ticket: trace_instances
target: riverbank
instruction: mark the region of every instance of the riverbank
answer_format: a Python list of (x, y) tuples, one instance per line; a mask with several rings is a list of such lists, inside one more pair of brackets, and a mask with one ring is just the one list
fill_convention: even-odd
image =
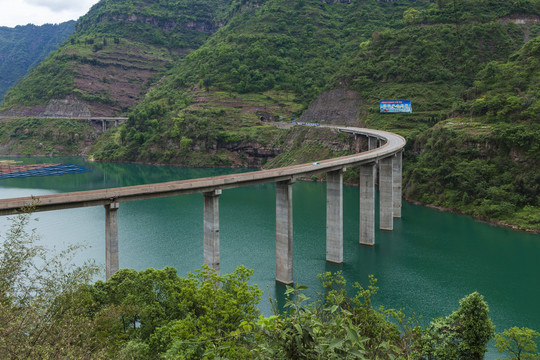
[[(429, 208), (452, 213), (469, 216), (477, 220), (493, 225), (513, 229), (513, 230), (526, 232), (534, 234), (540, 234), (540, 229), (526, 227), (499, 220), (489, 218), (472, 214), (468, 212), (457, 209), (422, 202), (403, 195), (404, 199), (414, 204), (421, 205)], [(162, 166), (168, 166), (189, 168), (196, 169), (205, 167), (197, 166), (193, 166), (178, 164), (151, 164), (147, 162), (137, 161), (117, 161), (116, 163)], [(298, 180), (312, 182), (314, 181), (321, 182), (325, 180), (318, 177), (313, 177), (311, 178), (302, 178)], [(221, 169), (234, 168), (238, 169), (246, 167), (238, 166), (213, 166), (205, 168), (219, 168)], [(24, 155), (0, 155), (3, 157), (12, 159), (16, 158), (29, 157)], [(344, 183), (345, 185), (354, 186), (358, 186), (358, 182), (351, 182), (349, 181)], [(263, 166), (252, 166), (248, 169), (257, 169), (262, 170)], [(86, 160), (100, 162), (102, 161), (92, 159), (90, 155)], [(34, 158), (42, 157), (42, 155), (35, 155)]]
[(472, 214), (459, 210), (427, 203), (408, 198), (407, 196), (403, 195), (403, 197), (405, 200), (414, 204), (424, 206), (433, 209), (446, 212), (450, 212), (456, 214), (469, 216), (477, 220), (493, 225), (509, 228), (518, 231), (522, 231), (534, 234), (540, 234), (540, 229), (536, 229), (524, 227), (509, 223)]

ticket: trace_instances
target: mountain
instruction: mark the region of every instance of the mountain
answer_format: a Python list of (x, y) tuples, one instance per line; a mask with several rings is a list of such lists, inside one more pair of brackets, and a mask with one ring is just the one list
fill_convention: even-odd
[[(409, 141), (406, 164), (405, 193), (411, 199), (529, 228), (540, 227), (538, 160), (532, 140), (537, 136), (536, 94), (539, 82), (528, 82), (527, 97), (519, 87), (511, 90), (519, 97), (511, 101), (517, 122), (507, 121), (505, 136), (500, 133), (501, 122), (478, 111), (483, 73), (496, 64), (503, 64), (536, 42), (540, 29), (540, 1), (517, 2), (463, 0), (428, 2), (401, 1), (391, 2), (362, 1), (346, 3), (268, 1), (235, 17), (200, 48), (179, 62), (147, 95), (115, 137), (103, 138), (96, 149), (96, 158), (212, 166), (251, 165), (280, 166), (355, 151), (349, 142), (333, 138), (323, 131), (310, 130), (309, 139), (303, 129), (280, 130), (268, 125), (266, 121), (298, 117), (307, 122), (336, 122), (391, 130), (406, 136)], [(380, 114), (378, 105), (381, 99), (411, 99), (414, 107), (413, 114)], [(346, 180), (355, 181), (355, 171), (349, 171)], [(521, 78), (522, 83), (533, 71), (529, 68)], [(505, 104), (499, 100), (494, 107)], [(466, 182), (466, 176), (476, 180)]]
[[(211, 5), (198, 12), (186, 6), (179, 10), (158, 0), (143, 3), (101, 0), (81, 21), (74, 36), (7, 95), (3, 105), (4, 111), (20, 111), (22, 105), (32, 105), (34, 110), (54, 99), (71, 98), (83, 103), (94, 114), (130, 114), (125, 124), (100, 136), (93, 149), (95, 159), (182, 164), (192, 166), (256, 166), (275, 167), (355, 152), (356, 146), (348, 136), (326, 129), (292, 126), (290, 120), (324, 123), (338, 123), (390, 130), (406, 136), (408, 143), (405, 155), (405, 194), (407, 198), (526, 228), (540, 230), (540, 202), (538, 144), (538, 46), (540, 30), (540, 0), (462, 0), (400, 0), (392, 1), (358, 0), (237, 1)], [(154, 64), (154, 81), (109, 81), (104, 69), (116, 69), (120, 63), (131, 76), (140, 76)], [(412, 100), (413, 114), (380, 114), (379, 100), (403, 99)], [(121, 54), (112, 55), (116, 46), (127, 46), (134, 50), (120, 62)], [(355, 169), (345, 172), (346, 182), (358, 181)], [(118, 95), (134, 86), (129, 102)], [(170, 11), (175, 11), (180, 20), (173, 22)]]
[(75, 25), (75, 21), (68, 21), (58, 25), (47, 24), (40, 26), (31, 25), (21, 26), (17, 26), (13, 28), (5, 27), (0, 27), (0, 101), (7, 90), (11, 87), (31, 69), (44, 59), (73, 33)]
[(539, 86), (540, 82), (540, 36), (530, 40), (506, 61), (490, 62), (480, 71), (473, 84), (467, 91), (465, 100), (454, 109), (454, 115), (449, 119), (442, 121), (415, 138), (411, 145), (411, 165), (406, 176), (410, 185), (406, 192), (407, 196), (428, 203), (454, 209), (488, 219), (497, 219), (504, 223), (522, 225), (527, 228), (540, 229), (540, 120)]
[(147, 90), (173, 62), (199, 46), (227, 20), (228, 2), (215, 0), (177, 1), (131, 1), (103, 0), (93, 6), (87, 14), (78, 20), (74, 34), (5, 96), (1, 111), (5, 114), (18, 115), (47, 115), (64, 116), (61, 106), (47, 109), (48, 104), (58, 104), (61, 99), (67, 108), (79, 107), (81, 114), (90, 114), (94, 116), (116, 116), (127, 112), (133, 104), (142, 98)]
[[(177, 63), (158, 85), (148, 92), (145, 99), (135, 110), (115, 141), (101, 141), (96, 150), (96, 159), (124, 159), (165, 163), (179, 163), (195, 166), (234, 166), (259, 165), (278, 153), (302, 143), (291, 139), (299, 130), (284, 130), (268, 124), (269, 120), (289, 119), (301, 115), (304, 109), (326, 88), (331, 88), (333, 77), (343, 59), (356, 50), (359, 44), (371, 37), (371, 29), (379, 27), (402, 28), (402, 13), (411, 6), (426, 8), (428, 3), (421, 1), (380, 2), (370, 1), (349, 2), (295, 1), (274, 0), (255, 4), (247, 3), (242, 10), (198, 49)], [(339, 147), (323, 130), (322, 139), (314, 139), (308, 152), (299, 145), (297, 150), (314, 156), (332, 153), (332, 148), (340, 152), (352, 151), (349, 145)], [(298, 155), (275, 161), (283, 165), (306, 157)]]

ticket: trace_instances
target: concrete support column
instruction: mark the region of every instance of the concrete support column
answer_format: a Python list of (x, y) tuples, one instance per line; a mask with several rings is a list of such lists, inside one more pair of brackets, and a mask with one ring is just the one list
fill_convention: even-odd
[(370, 137), (372, 136), (368, 137), (368, 150), (372, 150), (378, 147), (378, 139), (375, 137)]
[(105, 220), (106, 256), (106, 279), (109, 279), (114, 273), (118, 271), (119, 267), (119, 258), (118, 235), (117, 215), (118, 207), (118, 203), (114, 202), (105, 206)]
[(354, 134), (355, 145), (355, 149), (356, 153), (362, 152), (361, 151), (361, 135), (357, 134)]
[(219, 196), (222, 192), (222, 190), (216, 190), (204, 193), (204, 236), (203, 241), (204, 263), (217, 272), (218, 276), (220, 273), (220, 258), (219, 235)]
[(106, 130), (106, 121), (104, 120), (102, 120), (102, 131), (105, 132)]
[(390, 156), (379, 161), (379, 185), (380, 207), (380, 230), (393, 230), (393, 160), (394, 156)]
[(376, 167), (374, 162), (360, 166), (360, 182), (359, 186), (360, 192), (360, 244), (367, 245), (375, 245), (375, 185)]
[(393, 218), (401, 218), (402, 198), (402, 151), (395, 154), (393, 161)]
[(342, 169), (337, 171), (332, 171), (327, 173), (327, 200), (326, 198), (327, 208), (326, 214), (327, 220), (327, 224), (326, 228), (327, 232), (326, 243), (326, 259), (328, 262), (339, 263), (343, 263), (343, 173)]
[(276, 281), (286, 284), (291, 284), (293, 281), (293, 230), (292, 185), (292, 181), (276, 182)]

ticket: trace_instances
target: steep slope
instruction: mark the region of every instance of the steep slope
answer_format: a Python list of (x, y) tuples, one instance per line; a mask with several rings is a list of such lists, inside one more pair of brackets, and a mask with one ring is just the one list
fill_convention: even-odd
[(443, 122), (416, 138), (412, 146), (414, 156), (410, 157), (413, 162), (409, 168), (407, 176), (409, 186), (405, 193), (411, 198), (477, 215), (530, 229), (540, 230), (540, 132), (540, 102), (539, 98), (540, 70), (540, 36), (528, 42), (506, 62), (490, 62), (480, 73), (474, 85), (468, 92), (470, 99), (459, 109), (454, 117)]
[(55, 113), (46, 112), (47, 104), (52, 100), (67, 99), (72, 102), (82, 102), (93, 116), (116, 116), (125, 112), (135, 103), (140, 100), (148, 88), (172, 62), (200, 46), (209, 35), (216, 31), (226, 18), (229, 1), (207, 0), (169, 2), (160, 0), (146, 1), (114, 1), (102, 0), (78, 21), (76, 31), (71, 38), (62, 45), (59, 50), (50, 56), (6, 95), (2, 107), (3, 114), (63, 116), (61, 109), (57, 109)]
[[(236, 149), (247, 143), (282, 154), (267, 164), (272, 166), (289, 164), (300, 158), (305, 161), (316, 160), (323, 152), (310, 150), (313, 143), (287, 142), (290, 133), (269, 128), (260, 119), (285, 119), (298, 116), (320, 94), (325, 94), (313, 106), (338, 109), (336, 94), (342, 94), (358, 111), (352, 123), (395, 131), (408, 137), (406, 192), (410, 198), (532, 228), (539, 226), (533, 221), (520, 221), (514, 212), (538, 213), (538, 192), (532, 184), (538, 179), (532, 172), (537, 163), (529, 157), (514, 162), (516, 154), (529, 154), (535, 150), (529, 139), (522, 145), (514, 144), (517, 136), (526, 136), (517, 128), (530, 125), (508, 123), (507, 132), (501, 135), (498, 127), (486, 132), (481, 124), (458, 134), (443, 135), (439, 130), (452, 128), (464, 114), (474, 117), (480, 106), (474, 95), (485, 91), (476, 87), (474, 81), (488, 63), (504, 62), (540, 31), (540, 1), (506, 2), (495, 0), (456, 0), (431, 3), (410, 1), (338, 3), (269, 1), (238, 16), (199, 49), (179, 63), (134, 112), (126, 126), (99, 146), (96, 156), (103, 159), (123, 159), (210, 165), (253, 164), (248, 161), (233, 161)], [(413, 115), (379, 114), (379, 102), (383, 99), (409, 99), (413, 101)], [(488, 191), (471, 191), (463, 179), (475, 174), (485, 178)], [(331, 121), (324, 111), (308, 111), (303, 118), (316, 122)], [(515, 183), (502, 173), (523, 172), (523, 179)], [(350, 145), (333, 147), (335, 152), (354, 151)], [(526, 113), (518, 112), (526, 117), (536, 108), (531, 104)], [(462, 168), (466, 172), (452, 179), (444, 174), (459, 174)], [(497, 108), (503, 103), (485, 100)], [(332, 148), (331, 141), (323, 142), (325, 149)], [(466, 206), (450, 199), (464, 199)], [(537, 83), (532, 82), (532, 94), (537, 90)], [(513, 105), (522, 99), (511, 99)]]
[[(119, 130), (119, 135), (101, 143), (96, 150), (96, 159), (125, 159), (143, 161), (173, 162), (194, 165), (257, 165), (266, 160), (255, 157), (255, 162), (239, 157), (238, 150), (244, 148), (241, 143), (263, 148), (272, 155), (288, 149), (287, 132), (265, 124), (269, 120), (288, 120), (301, 114), (303, 110), (322, 90), (332, 83), (331, 79), (343, 58), (357, 48), (358, 43), (369, 37), (373, 27), (387, 26), (398, 28), (402, 26), (402, 14), (410, 5), (425, 9), (428, 4), (423, 1), (379, 2), (369, 1), (325, 3), (319, 0), (294, 1), (270, 0), (263, 3), (246, 3), (241, 12), (197, 50), (178, 63), (132, 114), (125, 127)], [(349, 146), (335, 147), (336, 151), (350, 151)], [(318, 151), (311, 151), (313, 158), (322, 154)], [(322, 140), (321, 144), (330, 145), (331, 141)]]
[(47, 24), (40, 26), (31, 25), (21, 26), (17, 26), (13, 28), (4, 27), (0, 27), (0, 103), (7, 90), (11, 87), (31, 69), (44, 59), (50, 52), (54, 50), (72, 34), (75, 29), (75, 21), (69, 21), (64, 23), (55, 25), (51, 24)]
[[(97, 114), (116, 114), (131, 108), (151, 83), (151, 76), (159, 77), (165, 68), (171, 68), (130, 113), (128, 122), (100, 138), (94, 150), (96, 159), (171, 163), (195, 166), (278, 166), (356, 151), (349, 139), (327, 130), (293, 128), (289, 121), (300, 116), (315, 122), (344, 122), (395, 131), (409, 138), (406, 155), (406, 195), (412, 199), (534, 229), (540, 227), (538, 176), (538, 108), (537, 37), (540, 32), (540, 0), (438, 0), (354, 1), (286, 0), (243, 1), (211, 8), (201, 13), (185, 6), (177, 14), (178, 22), (162, 9), (175, 10), (177, 5), (155, 0), (141, 10), (125, 1), (101, 1), (82, 21), (77, 34), (53, 57), (35, 70), (43, 76), (27, 78), (6, 97), (5, 107), (27, 103), (35, 110), (51, 99), (76, 98)], [(379, 114), (379, 99), (410, 99), (413, 104), (413, 114)], [(196, 30), (173, 36), (176, 28)], [(195, 48), (207, 37), (201, 47), (182, 58), (182, 54)], [(347, 171), (348, 181), (356, 181), (354, 171)], [(179, 16), (189, 8), (193, 12), (186, 18)], [(124, 74), (118, 69), (108, 72), (121, 62)]]
[[(511, 3), (502, 3), (496, 0), (484, 1), (457, 1), (461, 6), (448, 8), (432, 5), (428, 10), (418, 11), (409, 10), (404, 13), (405, 28), (397, 31), (386, 30), (374, 32), (370, 41), (361, 44), (359, 50), (341, 68), (336, 83), (348, 83), (351, 89), (358, 91), (364, 101), (360, 109), (360, 120), (369, 126), (394, 130), (406, 135), (426, 129), (450, 116), (466, 102), (467, 94), (477, 75), (489, 61), (504, 61), (522, 46), (527, 37), (540, 31), (540, 1), (529, 1), (532, 8), (529, 13), (516, 16), (515, 12), (523, 10)], [(387, 99), (412, 99), (413, 114), (402, 115), (396, 114), (391, 115), (379, 113), (379, 100)], [(452, 2), (437, 2), (444, 5)]]

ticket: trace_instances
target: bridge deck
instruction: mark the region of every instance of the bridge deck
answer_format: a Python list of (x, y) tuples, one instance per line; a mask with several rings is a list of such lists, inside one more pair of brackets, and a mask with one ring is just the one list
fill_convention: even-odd
[(383, 146), (364, 152), (352, 155), (331, 159), (322, 160), (318, 162), (298, 165), (281, 168), (220, 176), (125, 187), (76, 192), (20, 198), (0, 199), (0, 215), (11, 215), (16, 211), (33, 204), (36, 211), (44, 211), (101, 205), (130, 201), (195, 193), (200, 193), (264, 183), (291, 180), (317, 173), (333, 171), (352, 166), (373, 162), (392, 155), (402, 150), (405, 145), (405, 139), (398, 135), (384, 131), (360, 128), (333, 126), (325, 126), (344, 132), (379, 138), (386, 142)]

